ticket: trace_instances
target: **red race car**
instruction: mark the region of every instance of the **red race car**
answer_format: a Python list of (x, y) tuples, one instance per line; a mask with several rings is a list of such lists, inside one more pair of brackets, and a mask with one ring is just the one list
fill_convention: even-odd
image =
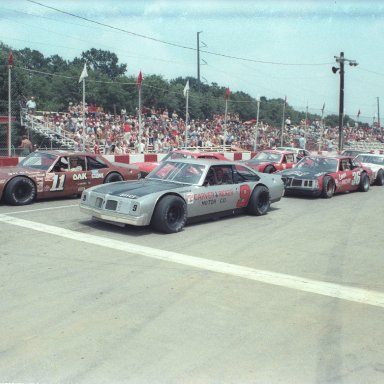
[(362, 164), (355, 161), (353, 157), (349, 156), (307, 156), (300, 161), (294, 168), (278, 172), (281, 176), (285, 185), (285, 195), (306, 195), (316, 197), (330, 198), (336, 193), (355, 191), (367, 192), (374, 180), (373, 172), (370, 168), (362, 166)]
[(100, 184), (126, 180), (136, 180), (141, 177), (138, 167), (126, 164), (112, 163), (101, 156), (85, 152), (80, 152), (54, 150), (50, 151), (36, 151), (24, 158), (16, 167), (0, 167), (0, 201), (13, 205), (24, 205), (29, 204), (39, 199), (80, 195), (84, 189)]
[[(202, 152), (198, 152), (179, 150), (173, 150), (166, 155), (161, 161), (162, 162), (167, 160), (188, 159), (202, 158), (203, 159), (208, 159), (229, 160), (222, 154), (218, 153)], [(144, 177), (158, 166), (161, 162), (136, 162), (131, 164), (139, 167), (142, 177)]]
[(245, 161), (246, 165), (260, 172), (265, 173), (273, 173), (282, 170), (292, 168), (297, 162), (297, 154), (293, 152), (276, 150), (264, 150), (257, 153), (252, 159)]

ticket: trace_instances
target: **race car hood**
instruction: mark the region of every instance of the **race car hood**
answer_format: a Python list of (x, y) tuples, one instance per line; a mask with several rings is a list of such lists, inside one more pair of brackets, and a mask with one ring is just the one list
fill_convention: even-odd
[(297, 169), (291, 168), (293, 169), (289, 169), (277, 172), (277, 174), (279, 174), (283, 177), (288, 177), (300, 179), (315, 179), (320, 176), (326, 174), (326, 172), (318, 170), (306, 169)]
[(266, 160), (254, 160), (250, 161), (246, 161), (246, 164), (248, 164), (252, 166), (263, 164), (270, 163)]
[(2, 179), (6, 179), (10, 177), (10, 176), (21, 175), (38, 175), (43, 174), (46, 172), (41, 170), (37, 170), (33, 168), (20, 167), (16, 166), (8, 166), (4, 167), (0, 167), (0, 178)]
[(141, 171), (148, 172), (148, 173), (157, 167), (160, 163), (161, 162), (136, 162), (130, 164), (137, 167)]
[(98, 193), (107, 194), (113, 196), (127, 197), (133, 199), (145, 196), (150, 194), (173, 189), (180, 187), (185, 186), (184, 184), (145, 179), (142, 179), (137, 181), (131, 182), (117, 182), (113, 183), (105, 184), (91, 188), (89, 189)]

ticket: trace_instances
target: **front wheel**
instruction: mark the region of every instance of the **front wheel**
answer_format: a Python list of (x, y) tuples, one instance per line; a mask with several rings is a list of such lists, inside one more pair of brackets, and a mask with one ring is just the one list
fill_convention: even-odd
[(110, 183), (114, 182), (123, 181), (123, 177), (119, 173), (115, 172), (113, 172), (109, 174), (105, 177), (104, 183)]
[(26, 177), (16, 177), (9, 181), (6, 187), (4, 195), (4, 199), (7, 204), (14, 205), (24, 205), (31, 204), (35, 200), (37, 193), (36, 186), (34, 182), (30, 179)]
[(359, 187), (359, 191), (362, 192), (366, 192), (368, 191), (370, 186), (370, 182), (369, 177), (366, 172), (363, 172), (361, 175)]
[(256, 186), (251, 196), (247, 209), (248, 213), (252, 215), (259, 216), (266, 214), (270, 206), (270, 200), (269, 191), (267, 187), (263, 186)]
[(152, 219), (152, 225), (154, 229), (160, 232), (167, 233), (173, 233), (180, 232), (184, 227), (186, 223), (187, 219), (187, 207), (185, 202), (182, 198), (173, 195), (169, 195), (162, 198), (157, 205), (154, 213)]
[(323, 181), (323, 187), (321, 193), (321, 197), (326, 198), (330, 198), (334, 195), (335, 191), (335, 183), (333, 179), (329, 176), (324, 176)]

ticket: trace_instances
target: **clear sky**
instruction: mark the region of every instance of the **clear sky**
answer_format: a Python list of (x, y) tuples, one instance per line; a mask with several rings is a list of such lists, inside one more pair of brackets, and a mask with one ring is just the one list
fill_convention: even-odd
[(141, 69), (144, 74), (158, 74), (169, 80), (178, 77), (197, 76), (197, 31), (200, 37), (201, 79), (209, 84), (214, 82), (233, 91), (244, 91), (253, 97), (282, 98), (287, 97), (287, 103), (297, 109), (319, 114), (325, 102), (325, 114), (338, 114), (340, 75), (332, 73), (331, 66), (338, 66), (334, 57), (344, 52), (345, 58), (358, 61), (358, 66), (345, 65), (345, 113), (355, 118), (360, 109), (360, 120), (371, 122), (377, 117), (379, 99), (381, 121), (384, 115), (384, 50), (383, 46), (384, 28), (384, 0), (301, 0), (295, 1), (249, 0), (126, 0), (0, 0), (0, 41), (15, 49), (29, 48), (38, 50), (46, 56), (57, 54), (63, 58), (71, 60), (90, 48), (94, 48), (111, 51), (117, 55), (120, 63), (127, 63), (127, 75), (136, 76)]

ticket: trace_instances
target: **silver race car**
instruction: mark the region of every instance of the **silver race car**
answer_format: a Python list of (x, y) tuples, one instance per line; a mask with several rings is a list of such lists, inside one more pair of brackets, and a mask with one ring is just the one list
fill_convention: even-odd
[(197, 218), (206, 218), (244, 212), (258, 216), (266, 214), (271, 204), (280, 200), (284, 191), (284, 186), (280, 175), (258, 173), (245, 165), (227, 160), (218, 160), (185, 159), (166, 161), (162, 163), (144, 178), (137, 181), (127, 182), (119, 182), (90, 188), (84, 191), (80, 200), (80, 211), (90, 214), (93, 218), (119, 225), (128, 224), (138, 226), (151, 225), (155, 230), (166, 233), (175, 233), (181, 231), (187, 222)]

